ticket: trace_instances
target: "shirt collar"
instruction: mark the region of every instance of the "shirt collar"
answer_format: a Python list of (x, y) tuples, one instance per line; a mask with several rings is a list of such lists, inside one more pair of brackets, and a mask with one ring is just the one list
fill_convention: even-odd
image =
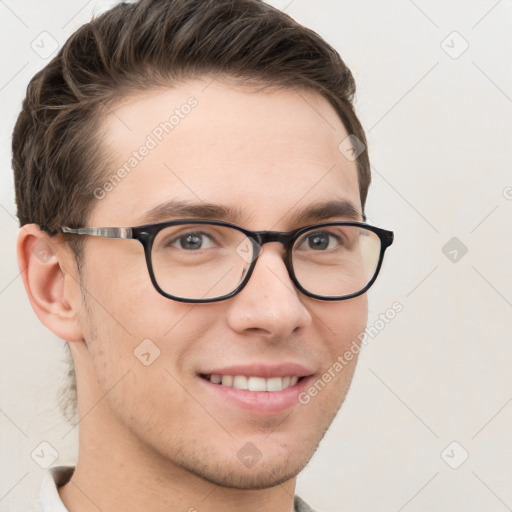
[(58, 488), (69, 481), (74, 471), (74, 466), (55, 466), (57, 467), (50, 468), (44, 477), (42, 482), (39, 499), (42, 512), (69, 512), (63, 503), (58, 492)]

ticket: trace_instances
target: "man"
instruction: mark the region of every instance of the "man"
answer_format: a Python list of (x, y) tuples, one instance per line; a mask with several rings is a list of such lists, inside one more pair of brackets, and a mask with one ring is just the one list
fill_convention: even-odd
[[(296, 477), (309, 460), (346, 397), (358, 356), (353, 344), (367, 324), (367, 291), (377, 276), (385, 250), (392, 242), (392, 233), (365, 225), (364, 206), (371, 176), (364, 133), (351, 104), (355, 88), (352, 76), (336, 52), (314, 33), (259, 0), (146, 0), (133, 4), (120, 4), (75, 32), (56, 57), (31, 82), (13, 137), (13, 160), (19, 221), (18, 258), (29, 299), (41, 322), (70, 345), (77, 379), (80, 440), (77, 467), (54, 467), (44, 480), (40, 500), (44, 511), (247, 511), (298, 512), (312, 510), (294, 494)], [(352, 349), (354, 357), (342, 366), (338, 357)]]

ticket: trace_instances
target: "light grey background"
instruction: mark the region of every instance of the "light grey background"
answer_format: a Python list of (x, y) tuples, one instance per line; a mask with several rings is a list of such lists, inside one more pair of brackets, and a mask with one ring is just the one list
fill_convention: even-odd
[[(284, 0), (273, 3), (326, 38), (339, 51), (355, 75), (358, 85), (357, 109), (367, 131), (374, 175), (368, 206), (370, 222), (395, 231), (396, 237), (379, 280), (370, 294), (370, 326), (397, 300), (405, 309), (375, 335), (363, 351), (351, 391), (339, 415), (308, 468), (299, 476), (298, 493), (321, 512), (358, 511), (512, 511), (512, 371), (512, 273), (512, 98), (512, 1), (342, 0)], [(3, 240), (0, 247), (0, 443), (0, 511), (28, 510), (44, 472), (30, 456), (42, 441), (51, 444), (60, 455), (56, 463), (72, 462), (76, 454), (77, 432), (60, 416), (56, 396), (66, 371), (62, 343), (40, 325), (27, 300), (16, 263), (14, 247), (17, 230), (10, 162), (10, 136), (28, 80), (49, 60), (37, 55), (62, 42), (82, 23), (116, 2), (75, 0), (65, 2), (0, 0), (0, 71), (1, 131), (0, 218)]]

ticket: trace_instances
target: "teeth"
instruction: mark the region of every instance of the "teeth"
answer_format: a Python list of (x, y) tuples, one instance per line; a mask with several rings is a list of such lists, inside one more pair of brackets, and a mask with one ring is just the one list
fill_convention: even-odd
[(222, 385), (226, 386), (230, 386), (229, 387), (233, 385), (233, 376), (225, 375), (223, 376), (222, 377)]
[(233, 379), (233, 387), (239, 389), (247, 389), (247, 377), (243, 376), (235, 376)]
[(276, 378), (270, 378), (266, 380), (266, 390), (269, 391), (280, 391), (284, 388), (283, 378), (278, 377)]
[(249, 377), (248, 382), (248, 389), (251, 391), (266, 391), (266, 379), (258, 377)]
[(266, 378), (252, 376), (248, 377), (239, 375), (236, 376), (213, 374), (206, 377), (213, 383), (244, 390), (257, 391), (265, 391), (270, 392), (281, 391), (295, 385), (298, 381), (299, 377), (295, 376), (277, 377), (265, 379)]

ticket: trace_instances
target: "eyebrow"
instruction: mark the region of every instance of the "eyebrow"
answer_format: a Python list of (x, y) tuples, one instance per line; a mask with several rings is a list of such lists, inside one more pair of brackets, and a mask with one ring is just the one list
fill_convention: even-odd
[(366, 221), (365, 215), (359, 211), (357, 207), (352, 202), (342, 199), (321, 203), (315, 204), (291, 211), (288, 215), (296, 224), (304, 224), (312, 222), (320, 222), (331, 219), (337, 218), (341, 218), (352, 221)]
[[(243, 217), (243, 210), (224, 205), (208, 203), (196, 203), (178, 200), (172, 200), (153, 207), (142, 216), (138, 224), (149, 224), (167, 220), (178, 217), (185, 218), (192, 218), (213, 219), (238, 223)], [(317, 203), (292, 210), (285, 216), (298, 225), (338, 218), (357, 221), (365, 220), (365, 217), (352, 202), (342, 199), (321, 203)]]
[(162, 221), (177, 217), (186, 217), (196, 218), (213, 219), (236, 222), (242, 217), (242, 211), (231, 207), (217, 204), (205, 203), (195, 203), (177, 200), (172, 200), (167, 202), (157, 205), (144, 214), (140, 219), (141, 223), (146, 224)]

